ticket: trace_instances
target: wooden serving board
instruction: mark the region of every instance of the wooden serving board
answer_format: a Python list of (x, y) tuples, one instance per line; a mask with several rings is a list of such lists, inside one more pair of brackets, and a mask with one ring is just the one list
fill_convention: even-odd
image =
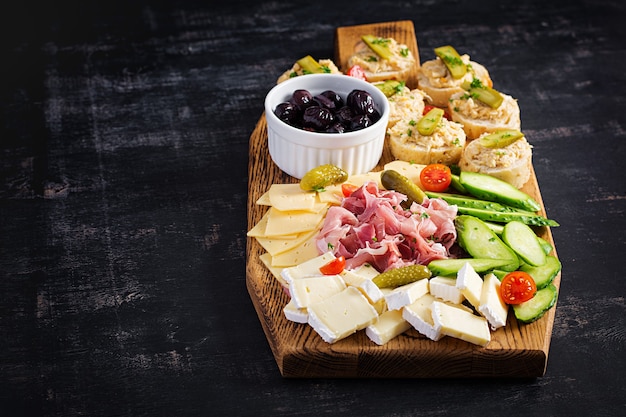
[[(363, 330), (333, 344), (326, 343), (309, 325), (291, 322), (284, 317), (283, 308), (289, 300), (281, 285), (259, 259), (265, 251), (254, 238), (247, 238), (246, 286), (282, 376), (293, 378), (463, 378), (490, 377), (539, 377), (545, 374), (556, 307), (551, 308), (540, 320), (530, 324), (520, 324), (510, 313), (507, 325), (492, 333), (490, 343), (484, 348), (448, 336), (435, 343), (412, 329), (381, 346), (370, 341)], [(271, 160), (267, 145), (267, 127), (263, 115), (251, 135), (249, 144), (248, 231), (260, 220), (266, 209), (254, 203), (274, 183), (296, 183), (296, 179), (282, 172)], [(414, 45), (417, 49), (412, 23), (403, 21), (337, 29), (337, 62), (344, 63), (350, 47), (360, 34), (373, 33), (395, 38), (401, 42), (411, 44), (411, 39), (402, 38), (412, 33)], [(534, 171), (523, 189), (540, 203), (545, 214), (539, 188)], [(554, 244), (550, 228), (536, 228), (539, 236)], [(384, 164), (392, 160), (390, 152), (386, 149), (376, 170), (380, 170)], [(559, 289), (561, 276), (560, 272), (553, 282)], [(395, 26), (401, 31), (396, 36)]]

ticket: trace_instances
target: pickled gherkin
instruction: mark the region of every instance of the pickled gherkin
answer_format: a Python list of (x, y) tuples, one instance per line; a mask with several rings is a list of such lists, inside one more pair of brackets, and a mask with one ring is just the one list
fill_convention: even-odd
[(504, 98), (501, 93), (492, 88), (488, 86), (483, 84), (478, 78), (474, 78), (472, 82), (465, 81), (461, 86), (464, 90), (468, 91), (468, 93), (471, 97), (476, 99), (494, 109), (498, 108), (504, 100)]
[(453, 78), (458, 79), (462, 78), (467, 72), (467, 67), (454, 47), (446, 45), (434, 49), (435, 54), (442, 60)]
[(393, 190), (406, 195), (408, 200), (403, 203), (403, 207), (408, 208), (414, 202), (421, 204), (426, 197), (426, 194), (413, 182), (408, 178), (396, 171), (392, 170), (386, 170), (381, 173), (381, 184), (388, 190)]
[(337, 166), (332, 164), (324, 164), (310, 170), (304, 175), (300, 181), (300, 188), (305, 191), (315, 191), (319, 192), (323, 191), (325, 187), (336, 184), (345, 182), (348, 178), (348, 174), (344, 170)]
[(433, 134), (439, 125), (444, 114), (444, 110), (440, 108), (435, 107), (430, 110), (422, 117), (418, 120), (417, 125), (417, 129), (420, 134), (424, 136), (429, 136)]
[(372, 282), (380, 288), (394, 288), (414, 282), (423, 279), (431, 277), (431, 271), (426, 265), (410, 265), (397, 268), (391, 269), (380, 274), (373, 278)]

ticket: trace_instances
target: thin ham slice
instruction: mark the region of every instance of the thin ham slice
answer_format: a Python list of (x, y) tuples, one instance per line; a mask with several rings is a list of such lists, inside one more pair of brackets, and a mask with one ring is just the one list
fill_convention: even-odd
[(408, 199), (405, 195), (394, 191), (380, 190), (375, 182), (368, 182), (343, 200), (341, 206), (334, 206), (329, 209), (321, 230), (316, 239), (316, 245), (320, 254), (330, 250), (337, 256), (345, 256), (347, 269), (353, 269), (366, 263), (370, 264), (380, 272), (390, 269), (413, 264), (426, 264), (435, 259), (444, 259), (450, 257), (449, 251), (456, 238), (454, 219), (457, 213), (456, 206), (452, 206), (440, 199), (427, 199), (421, 204), (413, 203), (409, 210), (402, 209), (401, 203)]

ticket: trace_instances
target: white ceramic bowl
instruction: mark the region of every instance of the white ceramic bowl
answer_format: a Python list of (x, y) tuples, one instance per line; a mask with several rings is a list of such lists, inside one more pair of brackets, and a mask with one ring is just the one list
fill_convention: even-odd
[[(386, 97), (378, 88), (367, 82), (346, 75), (336, 74), (310, 74), (293, 78), (278, 84), (270, 90), (265, 99), (265, 112), (267, 124), (269, 153), (272, 159), (281, 170), (294, 177), (300, 179), (311, 169), (324, 164), (333, 164), (340, 167), (350, 175), (365, 173), (372, 170), (378, 163), (382, 155), (389, 114), (389, 104)], [(307, 89), (313, 96), (327, 90), (333, 90), (345, 100), (350, 91), (357, 89), (367, 91), (372, 97), (381, 117), (375, 124), (360, 130), (341, 133), (322, 133), (306, 131), (289, 125), (281, 120), (274, 114), (274, 110), (279, 103), (287, 101), (296, 89)]]

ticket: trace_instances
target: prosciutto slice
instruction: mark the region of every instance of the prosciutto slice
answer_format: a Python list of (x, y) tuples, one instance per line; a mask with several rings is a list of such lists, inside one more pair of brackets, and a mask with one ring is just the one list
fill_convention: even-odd
[(375, 182), (368, 182), (344, 199), (340, 206), (334, 206), (329, 209), (322, 227), (316, 239), (316, 245), (320, 254), (330, 251), (337, 256), (345, 256), (347, 269), (353, 269), (368, 262), (380, 272), (407, 265), (418, 264), (426, 264), (435, 259), (445, 259), (450, 257), (449, 251), (456, 239), (456, 230), (453, 223), (458, 209), (440, 199), (425, 199), (422, 204), (413, 203), (407, 211), (400, 205), (407, 199), (406, 195), (394, 191), (380, 190)]

